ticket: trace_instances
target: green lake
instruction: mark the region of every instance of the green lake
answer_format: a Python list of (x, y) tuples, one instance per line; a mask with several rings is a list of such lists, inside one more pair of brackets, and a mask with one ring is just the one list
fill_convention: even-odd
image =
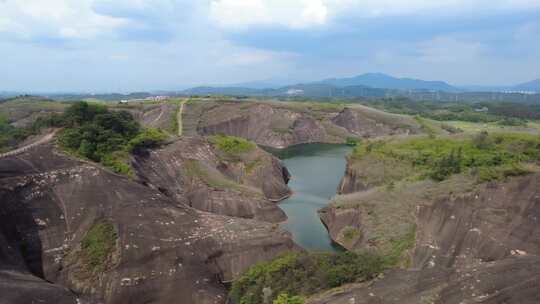
[(283, 228), (291, 232), (296, 243), (308, 250), (325, 251), (333, 251), (338, 249), (331, 240), (326, 229), (320, 220), (317, 211), (326, 206), (329, 200), (335, 195), (340, 181), (344, 174), (346, 163), (346, 156), (352, 151), (351, 147), (343, 145), (317, 144), (307, 144), (294, 146), (280, 151), (271, 151), (282, 160), (292, 176), (289, 185), (293, 193), (291, 197), (283, 201), (279, 205), (288, 216), (288, 220), (282, 224)]

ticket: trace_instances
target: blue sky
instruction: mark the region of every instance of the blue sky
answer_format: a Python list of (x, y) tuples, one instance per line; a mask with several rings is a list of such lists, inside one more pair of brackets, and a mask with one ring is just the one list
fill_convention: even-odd
[(456, 85), (470, 84), (485, 85), (515, 84), (540, 77), (540, 0), (237, 0), (0, 0), (0, 91), (76, 91), (95, 92), (176, 89), (205, 84), (223, 84), (272, 79), (305, 81), (331, 77), (349, 76), (369, 72), (381, 72), (403, 77), (412, 77), (430, 80), (444, 80)]

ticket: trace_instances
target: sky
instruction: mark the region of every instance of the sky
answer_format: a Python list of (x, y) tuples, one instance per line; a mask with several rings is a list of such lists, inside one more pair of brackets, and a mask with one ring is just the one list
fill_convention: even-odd
[(261, 80), (270, 80), (278, 82), (317, 80), (332, 77), (345, 77), (370, 72), (379, 72), (401, 77), (410, 77), (428, 80), (443, 80), (455, 85), (509, 85), (540, 78), (540, 0), (190, 0), (0, 0), (0, 91), (51, 92), (118, 92), (158, 90), (176, 90), (199, 85), (240, 83)]

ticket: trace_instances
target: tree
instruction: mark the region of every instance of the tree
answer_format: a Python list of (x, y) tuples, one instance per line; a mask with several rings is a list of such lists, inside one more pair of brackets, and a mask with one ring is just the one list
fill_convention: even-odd
[(83, 141), (82, 139), (79, 149), (79, 153), (84, 156), (90, 159), (98, 161), (100, 161), (95, 159), (95, 154), (96, 148), (95, 144), (94, 144), (89, 141), (85, 139)]
[(444, 157), (437, 162), (433, 171), (430, 176), (433, 180), (441, 181), (453, 174), (457, 174), (461, 172), (462, 160), (463, 162), (462, 148), (460, 147), (456, 152), (453, 148), (448, 156)]

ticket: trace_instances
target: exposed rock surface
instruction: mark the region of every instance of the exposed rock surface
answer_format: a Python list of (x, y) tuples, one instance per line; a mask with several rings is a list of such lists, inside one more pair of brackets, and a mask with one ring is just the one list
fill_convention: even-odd
[(340, 291), (308, 299), (307, 304), (373, 304), (421, 304), (425, 303), (442, 304), (482, 303), (497, 304), (507, 303), (524, 304), (540, 303), (540, 295), (538, 291), (540, 267), (540, 257), (536, 256), (512, 257), (511, 258), (470, 267), (454, 271), (450, 269), (439, 268), (420, 270), (394, 270), (386, 273), (384, 277), (377, 279), (369, 284), (344, 286)]
[[(272, 224), (259, 221), (229, 217), (199, 211), (183, 204), (187, 199), (180, 196), (168, 196), (159, 191), (90, 164), (71, 159), (54, 151), (51, 144), (46, 144), (17, 156), (0, 160), (0, 279), (1, 303), (22, 296), (19, 303), (31, 303), (33, 299), (51, 303), (75, 303), (75, 294), (81, 303), (175, 303), (180, 300), (184, 303), (226, 303), (226, 291), (222, 282), (231, 280), (252, 264), (269, 259), (283, 251), (296, 248), (289, 235)], [(96, 272), (82, 257), (81, 242), (92, 226), (102, 220), (112, 224), (118, 236), (112, 252)], [(29, 282), (20, 285), (21, 279)]]
[(133, 102), (133, 103), (114, 105), (109, 106), (111, 110), (126, 111), (130, 113), (140, 124), (146, 127), (159, 128), (165, 130), (169, 130), (174, 126), (175, 114), (178, 108), (178, 104), (172, 102), (150, 103), (141, 103)]
[(280, 161), (266, 152), (258, 148), (240, 155), (230, 156), (217, 150), (207, 141), (200, 137), (188, 137), (157, 150), (135, 157), (134, 166), (137, 170), (140, 178), (157, 189), (178, 201), (197, 209), (214, 213), (239, 217), (256, 219), (273, 222), (280, 222), (286, 219), (284, 212), (273, 201), (282, 200), (290, 194), (290, 190), (287, 186), (288, 178), (287, 168), (283, 167)]
[(381, 159), (374, 156), (368, 155), (359, 160), (348, 157), (346, 166), (345, 173), (339, 184), (338, 189), (338, 194), (346, 194), (369, 190), (369, 189), (383, 185), (388, 184), (389, 181), (398, 181), (408, 177), (414, 169), (409, 163), (403, 162), (393, 159)]
[(338, 186), (338, 194), (345, 194), (352, 193), (360, 191), (368, 190), (372, 186), (367, 183), (365, 179), (362, 178), (360, 172), (353, 167), (353, 163), (349, 160), (347, 161), (345, 172), (343, 177), (340, 182)]
[(373, 137), (387, 135), (420, 133), (420, 128), (414, 120), (408, 117), (385, 113), (358, 105), (346, 107), (335, 105), (311, 104), (276, 102), (208, 102), (187, 103), (184, 120), (184, 128), (188, 134), (197, 133), (203, 135), (215, 134), (219, 133), (247, 138), (261, 145), (277, 148), (283, 148), (293, 145), (307, 143), (344, 143), (348, 137)]
[[(17, 270), (0, 270), (0, 303), (5, 304), (49, 303), (62, 304), (75, 304), (77, 300), (77, 296), (67, 289), (61, 286), (52, 284), (37, 277), (25, 270), (23, 264), (20, 264), (23, 269)], [(2, 265), (2, 268), (9, 267), (15, 265)], [(5, 243), (1, 242), (3, 247)]]
[(345, 108), (330, 120), (336, 125), (344, 128), (351, 133), (359, 137), (375, 137), (383, 135), (389, 135), (408, 134), (412, 131), (418, 131), (410, 127), (414, 125), (412, 124), (401, 116), (393, 114), (382, 112), (364, 107), (360, 106), (357, 106), (353, 108), (349, 107)]
[[(410, 184), (410, 192), (417, 192), (416, 196), (399, 189), (395, 197), (380, 192), (389, 192), (381, 188), (342, 197), (348, 202), (328, 207), (321, 211), (321, 218), (328, 228), (333, 238), (350, 249), (357, 250), (369, 248), (385, 249), (380, 243), (385, 239), (392, 239), (391, 230), (384, 227), (393, 227), (399, 230), (407, 229), (407, 210), (412, 214), (416, 228), (414, 249), (409, 252), (409, 270), (394, 270), (369, 285), (352, 285), (335, 294), (314, 297), (310, 303), (487, 303), (538, 303), (540, 299), (538, 288), (540, 284), (540, 174), (536, 173), (503, 181), (487, 183), (468, 189), (452, 180), (438, 185)], [(358, 237), (348, 242), (343, 237), (344, 229), (356, 228)], [(406, 212), (402, 214), (393, 214), (389, 198), (395, 199), (395, 205), (400, 205)], [(461, 189), (464, 193), (452, 194), (453, 187)], [(375, 223), (375, 218), (385, 218), (384, 222)], [(443, 196), (444, 189), (449, 192)], [(416, 204), (410, 203), (416, 199)]]

